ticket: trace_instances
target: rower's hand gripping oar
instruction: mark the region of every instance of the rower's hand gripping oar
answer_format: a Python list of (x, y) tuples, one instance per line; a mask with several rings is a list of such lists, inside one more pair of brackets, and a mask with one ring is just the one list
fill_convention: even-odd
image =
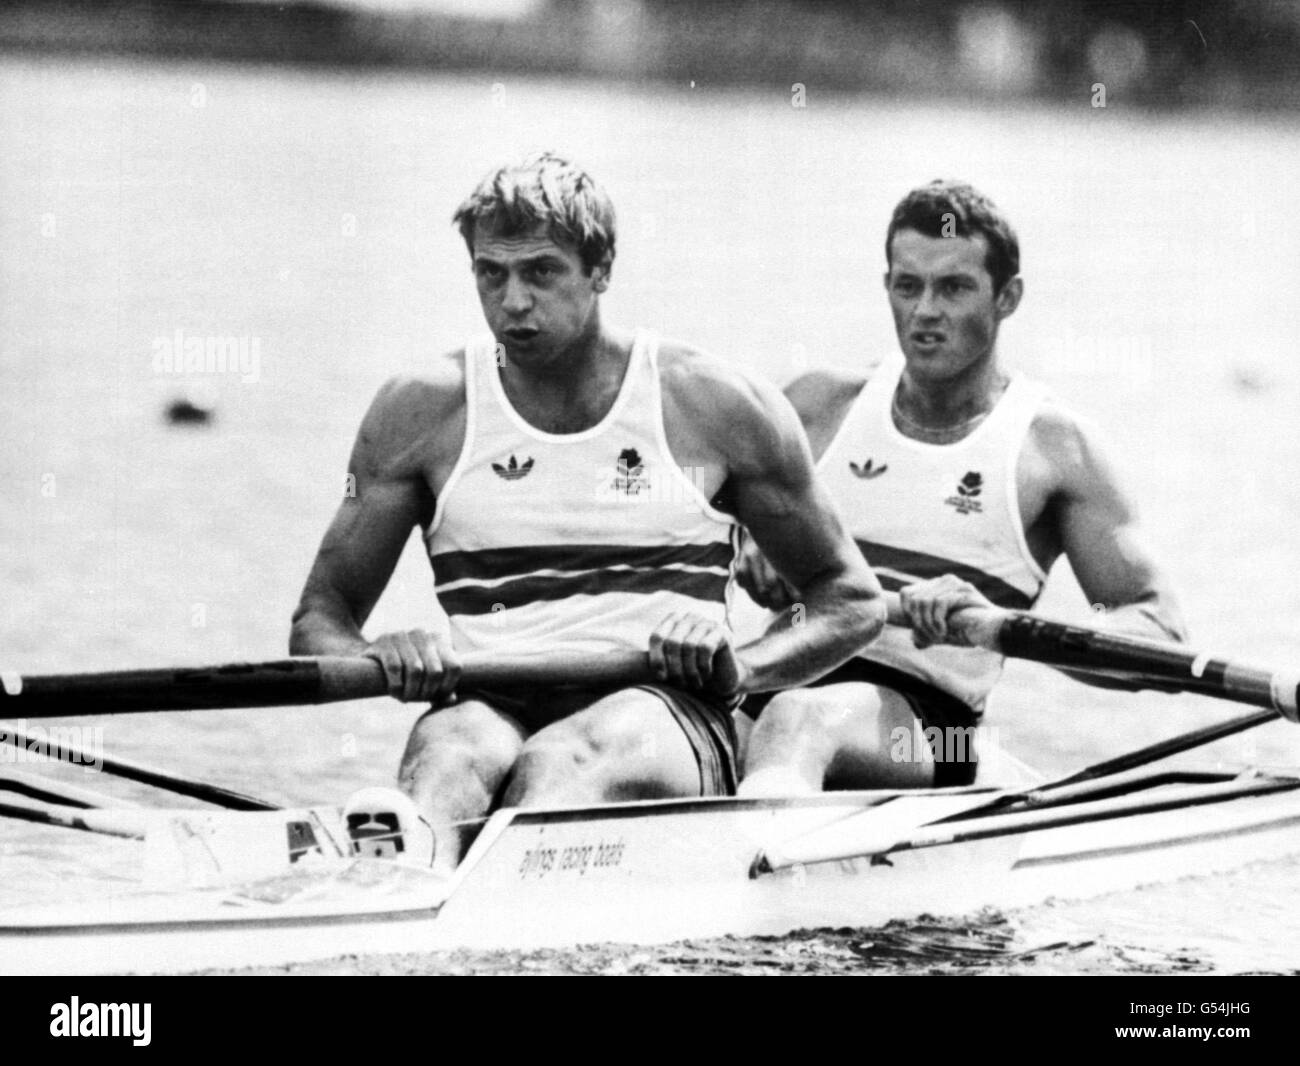
[[(381, 665), (371, 658), (325, 656), (192, 668), (175, 668), (60, 675), (23, 675), (10, 671), (0, 672), (0, 719), (64, 717), (162, 710), (184, 710), (321, 704), (386, 695), (388, 687)], [(984, 648), (1009, 656), (1071, 669), (1117, 675), (1154, 684), (1163, 689), (1198, 693), (1274, 710), (1294, 722), (1300, 721), (1300, 670), (1273, 671), (1190, 650), (1181, 644), (1142, 639), (991, 607), (961, 609), (950, 618), (951, 643)], [(480, 687), (641, 684), (655, 681), (645, 653), (629, 649), (621, 652), (527, 656), (474, 653), (464, 656), (461, 685)], [(891, 623), (907, 624), (895, 595), (887, 594)]]
[[(751, 868), (751, 877), (770, 872), (803, 861), (823, 861), (835, 857), (881, 855), (900, 848), (920, 846), (921, 839), (937, 843), (961, 838), (956, 818), (968, 818), (977, 812), (989, 814), (1018, 802), (1047, 803), (1056, 790), (1127, 771), (1284, 716), (1296, 723), (1300, 672), (1275, 672), (1197, 653), (1175, 643), (1145, 640), (1080, 626), (1074, 626), (995, 608), (965, 608), (948, 620), (953, 643), (983, 648), (1013, 657), (1087, 671), (1101, 671), (1142, 681), (1154, 681), (1162, 689), (1203, 693), (1266, 709), (1192, 731), (1097, 764), (1034, 788), (970, 795), (967, 811), (938, 810), (935, 816), (913, 821), (911, 829), (863, 813), (863, 827), (850, 842), (842, 839), (829, 846), (816, 839), (803, 839), (760, 851)], [(890, 621), (896, 625), (907, 622), (896, 597), (889, 596)], [(837, 827), (836, 834), (844, 838), (843, 827)]]
[[(1068, 669), (1125, 677), (1166, 690), (1199, 693), (1272, 710), (1294, 722), (1300, 722), (1300, 670), (1272, 670), (1198, 652), (1178, 643), (1133, 637), (1101, 629), (1052, 621), (1025, 613), (993, 608), (962, 608), (949, 618), (951, 638), (948, 643), (987, 649), (1011, 657)], [(895, 596), (887, 594), (891, 623), (906, 625), (906, 620)]]

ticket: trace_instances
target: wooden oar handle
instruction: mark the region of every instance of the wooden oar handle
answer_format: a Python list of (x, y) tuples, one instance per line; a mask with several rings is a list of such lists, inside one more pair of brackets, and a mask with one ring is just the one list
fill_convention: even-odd
[[(319, 704), (383, 696), (389, 691), (381, 665), (372, 658), (324, 656), (193, 668), (170, 668), (60, 675), (22, 675), (5, 671), (0, 689), (0, 720), (49, 718), (169, 710), (226, 709)], [(653, 681), (646, 653), (629, 651), (614, 653), (555, 654), (515, 658), (476, 652), (465, 657), (460, 688), (495, 687), (638, 684)]]
[[(463, 659), (459, 689), (536, 686), (641, 684), (654, 681), (646, 653), (630, 651), (603, 653), (553, 653), (531, 656), (507, 656), (491, 653), (468, 653)], [(375, 660), (367, 658), (320, 657), (313, 660), (320, 669), (320, 686), (318, 698), (309, 702), (331, 702), (372, 697), (386, 694), (387, 688), (382, 669)]]
[(464, 660), (460, 688), (531, 685), (543, 686), (558, 685), (610, 686), (652, 683), (656, 680), (651, 670), (647, 652), (628, 650), (602, 653), (552, 653), (531, 657), (514, 657), (482, 653), (467, 655)]

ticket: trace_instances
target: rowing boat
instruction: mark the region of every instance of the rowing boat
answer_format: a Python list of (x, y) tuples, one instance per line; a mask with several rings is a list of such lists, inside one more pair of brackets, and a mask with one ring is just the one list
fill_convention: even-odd
[[(8, 974), (170, 972), (308, 961), (350, 954), (560, 946), (603, 941), (659, 943), (694, 937), (770, 935), (819, 926), (870, 926), (919, 914), (962, 915), (986, 906), (1015, 907), (1051, 898), (1078, 898), (1300, 854), (1300, 773), (1155, 770), (1149, 764), (1212, 739), (1296, 712), (1295, 676), (1253, 669), (1168, 646), (1034, 620), (1031, 624), (1000, 612), (987, 622), (989, 642), (1023, 657), (1092, 667), (1268, 707), (1051, 781), (1020, 779), (953, 789), (843, 792), (800, 798), (663, 800), (567, 808), (497, 810), (450, 879), (395, 862), (351, 856), (337, 809), (123, 812), (54, 805), (43, 809), (54, 825), (89, 819), (143, 839), (156, 876), (198, 854), (214, 859), (201, 877), (90, 901), (39, 904), (0, 912), (0, 970)], [(336, 698), (337, 662), (297, 660), (302, 691), (282, 686), (273, 698), (284, 703)], [(110, 712), (151, 708), (167, 679), (135, 673), (131, 684), (100, 678)], [(66, 706), (67, 681), (31, 679), (18, 687), (32, 702), (13, 709), (36, 715)], [(197, 701), (212, 706), (221, 670), (213, 670)], [(344, 674), (374, 667), (351, 662)]]
[[(584, 808), (497, 811), (449, 882), (401, 864), (375, 859), (315, 865), (236, 887), (146, 892), (91, 902), (33, 906), (0, 913), (0, 968), (9, 974), (159, 972), (288, 963), (352, 954), (559, 946), (604, 941), (655, 943), (694, 937), (780, 934), (808, 926), (873, 926), (918, 914), (959, 915), (990, 905), (1009, 908), (1053, 897), (1084, 897), (1189, 875), (1218, 872), (1300, 851), (1300, 776), (1152, 773), (1118, 782), (1106, 777), (1092, 783), (1099, 800), (1082, 795), (1060, 804), (1026, 802), (1009, 813), (985, 813), (1003, 792), (976, 788), (918, 795), (889, 792), (838, 793), (797, 799), (653, 801)], [(917, 830), (882, 849), (879, 834), (894, 805)], [(974, 808), (967, 816), (951, 818), (953, 808)]]

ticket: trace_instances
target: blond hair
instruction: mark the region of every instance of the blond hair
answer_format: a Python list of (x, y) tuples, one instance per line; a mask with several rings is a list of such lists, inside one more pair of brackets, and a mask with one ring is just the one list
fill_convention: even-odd
[(553, 239), (574, 246), (588, 274), (596, 266), (612, 262), (615, 248), (615, 219), (613, 207), (606, 193), (584, 170), (550, 151), (535, 154), (515, 165), (502, 166), (486, 176), (453, 215), (453, 223), (457, 225), (472, 257), (475, 237), (479, 232), (511, 237), (545, 225)]

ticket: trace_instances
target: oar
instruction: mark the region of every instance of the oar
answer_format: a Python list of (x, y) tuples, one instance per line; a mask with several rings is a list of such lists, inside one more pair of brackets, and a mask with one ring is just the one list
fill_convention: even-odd
[[(980, 647), (1012, 657), (1065, 668), (1149, 681), (1166, 690), (1191, 692), (1270, 709), (1294, 722), (1300, 721), (1300, 670), (1272, 670), (1192, 650), (1178, 643), (1136, 638), (1089, 627), (1052, 621), (1028, 614), (993, 608), (968, 608), (954, 614), (949, 625), (956, 639), (950, 643)], [(1249, 721), (1243, 718), (1229, 729), (1229, 733), (1271, 719), (1266, 716)], [(891, 596), (891, 622), (905, 623), (904, 617)]]
[(0, 815), (39, 824), (76, 829), (101, 834), (134, 839), (144, 839), (147, 831), (147, 815), (137, 811), (88, 809), (66, 806), (31, 806), (24, 804), (0, 802)]
[[(1276, 710), (1262, 710), (1187, 732), (1112, 758), (1034, 787), (968, 794), (969, 803), (955, 811), (920, 807), (910, 825), (895, 825), (865, 812), (861, 817), (871, 822), (851, 847), (852, 855), (883, 854), (906, 847), (930, 846), (908, 841), (929, 840), (930, 844), (977, 838), (953, 833), (970, 819), (995, 825), (994, 814), (1023, 803), (1033, 811), (1076, 800), (1099, 790), (1086, 784), (1115, 778), (1114, 784), (1128, 783), (1118, 776), (1182, 752), (1265, 723), (1279, 720)], [(753, 876), (811, 859), (789, 859), (789, 844), (761, 850), (750, 871)], [(1148, 784), (1187, 782), (1216, 776), (1173, 772)], [(826, 854), (820, 842), (799, 840), (800, 854)], [(843, 828), (832, 826), (832, 832), (820, 834), (844, 838)], [(831, 854), (843, 858), (842, 846)], [(888, 803), (879, 809), (888, 814)]]
[(1215, 741), (1260, 725), (1278, 720), (1278, 712), (1274, 710), (1259, 710), (1181, 734), (1140, 749), (1098, 763), (1034, 789), (1033, 795), (1124, 772)]
[[(1043, 806), (1053, 803), (1052, 791), (1119, 774), (1276, 719), (1280, 713), (1295, 722), (1300, 673), (1271, 671), (1201, 654), (1174, 643), (1143, 640), (1080, 626), (1074, 626), (995, 608), (968, 608), (954, 615), (950, 627), (960, 643), (1055, 666), (1155, 680), (1164, 688), (1195, 692), (1269, 708), (1194, 730), (1105, 761), (1030, 789), (1014, 789), (986, 795), (970, 809), (925, 820), (936, 843), (954, 839), (953, 830), (975, 815), (997, 811), (1018, 803)], [(908, 846), (907, 840), (920, 839), (927, 830), (919, 827), (911, 836), (896, 826), (877, 826), (869, 814), (862, 815), (868, 821), (852, 846), (853, 854), (880, 854)], [(757, 874), (809, 859), (789, 859), (790, 843), (760, 851), (750, 872)], [(888, 593), (889, 621), (894, 624), (907, 624), (896, 596)], [(845, 854), (816, 842), (799, 841), (801, 846), (812, 844), (806, 854)]]
[(0, 777), (0, 791), (7, 791), (35, 799), (66, 806), (90, 809), (109, 806), (117, 808), (134, 808), (140, 805), (112, 797), (102, 793), (57, 781), (47, 777), (7, 769)]
[(749, 869), (751, 878), (802, 865), (870, 857), (911, 850), (1019, 834), (1034, 829), (1054, 828), (1087, 822), (1098, 822), (1130, 815), (1190, 808), (1231, 799), (1300, 789), (1300, 780), (1262, 778), (1226, 781), (1172, 789), (1166, 792), (1104, 799), (1045, 808), (1031, 808), (1008, 813), (990, 813), (978, 817), (926, 823), (905, 834), (875, 832), (872, 825), (855, 826), (845, 820), (818, 833), (809, 834), (759, 852)]
[[(324, 656), (190, 668), (169, 668), (58, 675), (24, 675), (9, 671), (0, 673), (0, 719), (64, 717), (169, 710), (221, 709), (322, 704), (386, 695), (387, 685), (381, 665), (371, 658)], [(562, 653), (539, 656), (507, 656), (479, 653), (464, 656), (461, 685), (484, 687), (635, 684), (653, 680), (645, 652), (580, 654)]]
[(26, 751), (40, 750), (48, 753), (48, 758), (86, 765), (97, 765), (105, 772), (180, 795), (208, 802), (232, 810), (250, 811), (279, 809), (278, 805), (259, 798), (121, 758), (86, 752), (78, 745), (61, 742), (54, 738), (35, 737), (26, 731), (0, 723), (0, 742), (8, 742)]
[[(0, 718), (38, 718), (154, 711), (320, 704), (379, 696), (388, 691), (381, 666), (368, 657), (305, 657), (270, 662), (64, 675), (25, 675), (1, 672)], [(1200, 693), (1274, 710), (1294, 721), (1300, 720), (1300, 671), (1274, 671), (1193, 651), (1175, 643), (1141, 639), (996, 608), (967, 608), (953, 616), (954, 643), (982, 647), (1013, 657), (1071, 669), (1120, 675), (1154, 683), (1163, 688)], [(591, 654), (549, 654), (529, 657), (476, 653), (465, 656), (461, 685), (486, 687), (635, 684), (653, 680), (646, 655), (638, 650)], [(894, 596), (890, 595), (891, 621), (904, 621)]]

